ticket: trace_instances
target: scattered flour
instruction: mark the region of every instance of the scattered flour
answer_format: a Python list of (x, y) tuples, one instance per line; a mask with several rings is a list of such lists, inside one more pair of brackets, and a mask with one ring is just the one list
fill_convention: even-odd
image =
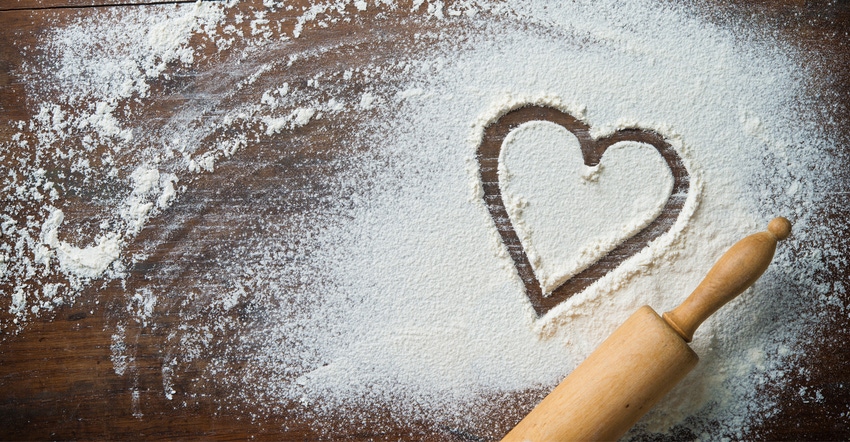
[[(394, 45), (390, 57), (366, 57), (316, 72), (310, 64), (344, 46), (369, 55), (370, 39), (303, 50), (311, 26), (324, 28), (356, 18), (392, 22), (393, 15), (367, 15), (387, 2), (318, 2), (305, 9), (290, 31), (275, 26), (274, 14), (289, 7), (271, 1), (247, 12), (231, 2), (135, 8), (133, 13), (85, 19), (43, 37), (47, 58), (25, 67), (39, 113), (13, 125), (21, 132), (3, 144), (4, 164), (16, 164), (1, 180), (7, 204), (0, 216), (0, 279), (10, 290), (3, 300), (2, 330), (25, 333), (27, 321), (73, 301), (94, 279), (128, 277), (124, 269), (138, 259), (123, 252), (149, 221), (180, 201), (199, 174), (215, 173), (217, 160), (237, 157), (248, 146), (327, 118), (354, 121), (337, 143), (362, 149), (343, 162), (348, 174), (316, 178), (337, 193), (321, 198), (328, 206), (305, 214), (283, 213), (217, 255), (215, 271), (232, 282), (218, 291), (176, 293), (156, 282), (126, 294), (127, 318), (116, 323), (111, 347), (116, 374), (134, 373), (128, 331), (155, 324), (160, 306), (181, 320), (168, 334), (162, 359), (162, 394), (178, 406), (228, 387), (222, 406), (231, 410), (255, 409), (259, 420), (290, 408), (319, 427), (342, 407), (353, 406), (351, 421), (403, 425), (415, 422), (497, 438), (504, 429), (491, 426), (492, 398), (538, 390), (532, 404), (589, 354), (618, 324), (644, 303), (661, 312), (677, 306), (727, 247), (777, 214), (791, 217), (796, 227), (761, 282), (698, 330), (693, 345), (703, 362), (631, 435), (684, 429), (696, 438), (742, 438), (774, 404), (758, 395), (763, 384), (782, 382), (798, 347), (816, 321), (818, 307), (830, 301), (829, 287), (817, 283), (817, 272), (836, 252), (813, 217), (836, 181), (820, 167), (830, 140), (807, 120), (805, 75), (792, 46), (706, 23), (687, 10), (639, 0), (622, 2), (456, 2), (414, 2), (412, 9), (428, 15), (419, 25), (432, 31), (408, 36), (404, 25), (387, 32), (410, 45)], [(484, 126), (516, 106), (534, 103), (563, 108), (585, 121), (597, 138), (623, 127), (651, 128), (664, 136), (686, 161), (692, 182), (687, 205), (671, 230), (580, 294), (538, 319), (483, 203), (475, 154)], [(549, 289), (574, 274), (651, 221), (671, 193), (672, 177), (657, 152), (635, 142), (611, 147), (597, 167), (583, 166), (570, 133), (539, 121), (515, 129), (506, 140), (499, 168), (512, 218), (539, 277)], [(144, 108), (159, 92), (157, 84), (191, 68), (212, 72), (195, 80), (197, 100), (149, 126)], [(194, 36), (231, 57), (219, 62), (243, 69), (222, 81), (217, 65), (189, 43)], [(202, 354), (209, 362), (196, 378), (195, 390), (178, 390), (179, 380)], [(245, 302), (263, 311), (246, 325), (230, 314)], [(75, 204), (102, 217), (93, 223), (65, 218)], [(134, 390), (132, 413), (142, 418), (138, 390)], [(792, 254), (815, 242), (825, 252)], [(369, 410), (387, 410), (393, 422), (382, 421)], [(250, 363), (233, 368), (234, 353)], [(244, 215), (266, 219), (262, 207)]]
[(53, 209), (42, 227), (41, 239), (43, 244), (49, 246), (51, 250), (38, 249), (43, 253), (37, 256), (37, 262), (43, 262), (45, 267), (49, 267), (53, 251), (54, 252), (61, 268), (64, 272), (86, 278), (93, 278), (99, 276), (119, 257), (121, 248), (120, 239), (115, 235), (102, 236), (96, 239), (96, 245), (83, 248), (79, 248), (58, 239), (58, 231), (64, 219), (64, 213), (58, 209)]

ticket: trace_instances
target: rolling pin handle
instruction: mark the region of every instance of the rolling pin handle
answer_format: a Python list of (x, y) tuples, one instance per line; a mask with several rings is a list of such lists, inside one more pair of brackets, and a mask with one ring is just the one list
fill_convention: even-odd
[(790, 235), (791, 231), (791, 224), (786, 218), (782, 217), (777, 217), (770, 221), (768, 225), (768, 231), (775, 237), (777, 241), (781, 241), (785, 239)]
[(741, 293), (756, 281), (767, 268), (773, 257), (777, 242), (786, 239), (791, 234), (791, 224), (786, 218), (778, 217), (769, 222), (767, 231), (754, 234), (743, 239), (731, 247), (715, 264), (704, 279), (686, 300), (672, 311), (664, 313), (663, 318), (686, 342), (690, 342), (698, 326), (722, 306)]

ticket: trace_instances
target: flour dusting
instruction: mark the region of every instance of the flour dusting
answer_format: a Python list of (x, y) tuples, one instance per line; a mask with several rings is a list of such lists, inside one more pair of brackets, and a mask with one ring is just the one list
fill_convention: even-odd
[[(351, 429), (420, 428), (422, 436), (442, 432), (497, 439), (642, 304), (669, 311), (685, 298), (729, 245), (780, 215), (791, 218), (795, 228), (758, 284), (704, 324), (692, 342), (702, 364), (627, 436), (639, 439), (685, 434), (694, 439), (745, 438), (776, 405), (763, 393), (765, 385), (785, 382), (825, 307), (837, 301), (819, 273), (839, 251), (816, 219), (838, 182), (826, 168), (830, 138), (813, 124), (818, 104), (807, 99), (809, 78), (794, 47), (776, 38), (761, 38), (702, 20), (694, 10), (642, 0), (615, 2), (376, 2), (339, 0), (296, 7), (275, 2), (142, 6), (128, 11), (93, 11), (45, 34), (21, 76), (30, 87), (32, 118), (10, 122), (11, 139), (0, 140), (4, 205), (0, 218), (1, 331), (26, 334), (27, 324), (85, 296), (96, 298), (109, 280), (123, 289), (117, 314), (109, 318), (113, 372), (138, 380), (137, 359), (156, 358), (161, 367), (156, 389), (177, 408), (214, 400), (220, 412), (264, 422), (304, 422), (329, 438)], [(686, 163), (691, 185), (683, 210), (667, 232), (578, 295), (538, 318), (485, 206), (475, 155), (485, 126), (522, 105), (546, 105), (566, 111), (587, 124), (597, 139), (623, 128), (641, 128), (661, 133)], [(582, 270), (655, 219), (672, 193), (673, 175), (655, 148), (635, 141), (610, 146), (597, 166), (584, 166), (575, 136), (550, 122), (530, 122), (510, 131), (498, 168), (510, 217), (546, 291)], [(156, 330), (157, 355), (136, 355), (141, 330)], [(144, 419), (139, 385), (134, 385), (131, 414)], [(348, 25), (358, 32), (331, 32)]]

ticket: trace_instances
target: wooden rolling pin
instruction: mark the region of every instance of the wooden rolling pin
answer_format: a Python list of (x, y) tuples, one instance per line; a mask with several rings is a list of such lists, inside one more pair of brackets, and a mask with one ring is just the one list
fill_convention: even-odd
[(683, 378), (698, 363), (698, 357), (687, 344), (700, 324), (718, 309), (753, 284), (767, 268), (774, 255), (777, 242), (786, 238), (791, 233), (791, 223), (781, 216), (770, 221), (767, 231), (750, 235), (734, 245), (722, 256), (695, 290), (681, 305), (660, 317), (650, 306), (643, 306), (610, 336), (502, 440), (540, 442), (602, 440), (617, 440)]

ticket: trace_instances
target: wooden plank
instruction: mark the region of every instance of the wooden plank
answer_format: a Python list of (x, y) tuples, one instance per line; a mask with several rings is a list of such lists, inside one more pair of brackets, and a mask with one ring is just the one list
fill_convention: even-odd
[[(72, 8), (109, 7), (154, 5), (161, 4), (174, 4), (193, 3), (198, 0), (4, 0), (0, 5), (0, 12), (8, 11), (29, 10), (40, 10)], [(219, 0), (202, 0), (205, 1), (221, 1)]]

